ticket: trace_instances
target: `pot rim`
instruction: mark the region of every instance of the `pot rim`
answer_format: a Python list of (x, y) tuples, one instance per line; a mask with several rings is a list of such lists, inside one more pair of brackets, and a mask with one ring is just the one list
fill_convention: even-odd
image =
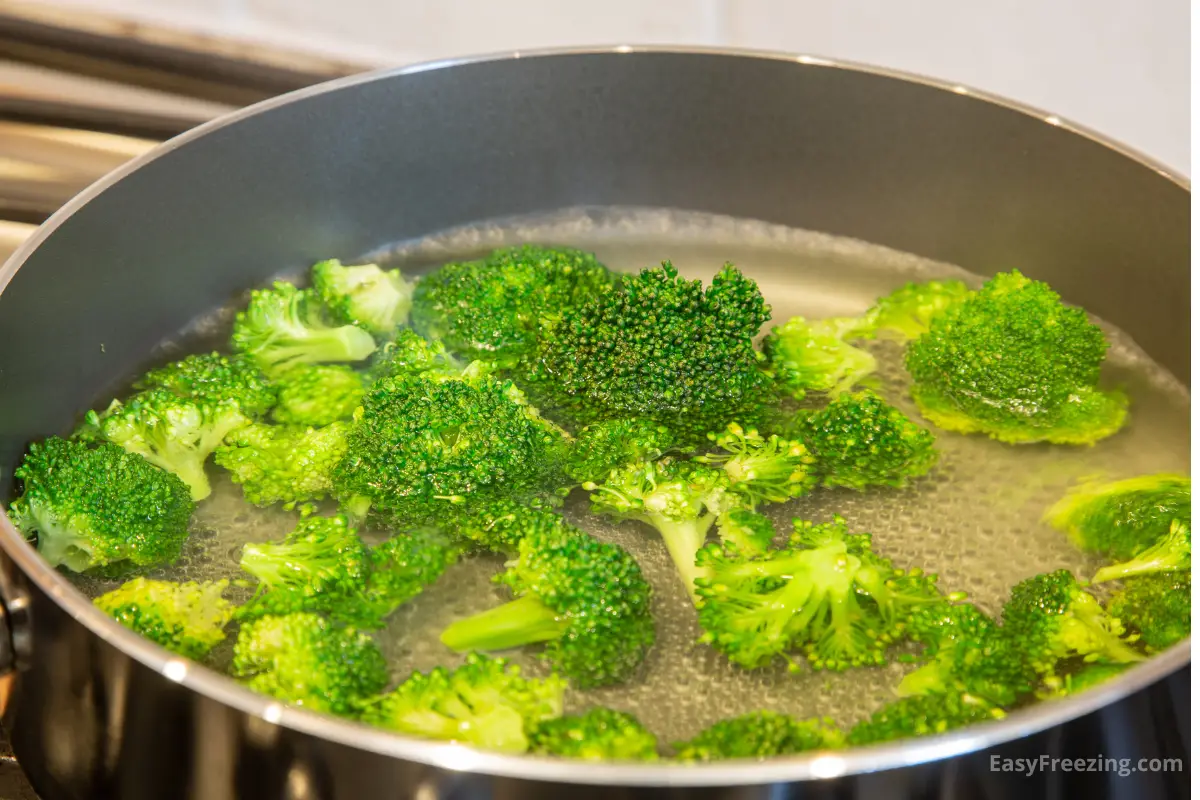
[[(106, 642), (167, 678), (222, 704), (272, 724), (362, 750), (451, 770), (571, 784), (650, 786), (726, 786), (822, 779), (905, 767), (962, 755), (1036, 733), (1099, 709), (1160, 680), (1190, 662), (1190, 638), (1117, 677), (1083, 693), (1017, 711), (1004, 718), (937, 735), (847, 750), (816, 752), (764, 761), (730, 761), (703, 765), (598, 763), (498, 754), (451, 743), (419, 739), (285, 705), (247, 689), (230, 677), (179, 657), (120, 625), (95, 607), (73, 584), (38, 555), (0, 509), (0, 546), (29, 579), (74, 618)], [(901, 71), (811, 55), (717, 47), (620, 45), (540, 49), (436, 60), (348, 76), (278, 96), (216, 118), (155, 147), (96, 181), (53, 214), (0, 268), (0, 293), (31, 254), (78, 210), (132, 172), (191, 141), (239, 121), (283, 105), (363, 83), (456, 66), (529, 58), (635, 54), (694, 55), (793, 62), (806, 66), (859, 72), (926, 86), (1028, 115), (1097, 143), (1136, 162), (1190, 192), (1190, 180), (1178, 171), (1095, 131), (1029, 105), (947, 81)]]

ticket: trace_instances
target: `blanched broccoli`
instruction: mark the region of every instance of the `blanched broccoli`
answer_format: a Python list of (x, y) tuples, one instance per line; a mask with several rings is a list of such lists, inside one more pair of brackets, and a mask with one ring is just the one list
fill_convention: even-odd
[(760, 759), (815, 750), (839, 749), (845, 745), (845, 737), (829, 718), (799, 719), (772, 711), (757, 711), (717, 722), (691, 739), (674, 745), (679, 760), (705, 762), (730, 759)]
[(753, 342), (770, 311), (755, 283), (729, 264), (716, 275), (707, 290), (700, 281), (682, 279), (668, 261), (659, 267), (623, 278), (614, 289), (581, 306), (565, 308), (560, 321), (544, 330), (537, 350), (524, 364), (529, 391), (540, 405), (558, 410), (579, 424), (587, 425), (610, 419), (634, 418), (650, 420), (669, 428), (678, 438), (680, 447), (702, 443), (706, 434), (737, 420), (750, 427), (775, 412), (778, 398)]
[(388, 682), (387, 664), (375, 641), (364, 633), (326, 620), (314, 613), (294, 613), (280, 616), (266, 616), (243, 624), (235, 644), (231, 673), (254, 690), (306, 709), (354, 717), (365, 700), (381, 691)]
[(949, 692), (938, 694), (928, 694), (906, 697), (885, 706), (852, 728), (846, 738), (851, 746), (861, 746), (900, 739), (937, 734), (972, 724), (1005, 718), (1005, 712), (982, 699), (965, 693)]
[(565, 468), (569, 477), (578, 482), (603, 482), (612, 470), (631, 464), (658, 459), (674, 448), (675, 438), (667, 427), (648, 419), (635, 418), (606, 420), (584, 427), (575, 438)]
[(312, 293), (284, 282), (276, 282), (273, 288), (253, 291), (247, 309), (238, 313), (233, 329), (232, 344), (235, 350), (252, 358), (269, 374), (275, 374), (289, 367), (304, 363), (351, 362), (364, 360), (375, 350), (376, 344), (370, 333), (355, 325), (329, 326), (321, 319), (320, 304)]
[(481, 260), (446, 264), (420, 279), (415, 291), (412, 315), (414, 327), (426, 337), (444, 341), (451, 350), (469, 359), (482, 359), (508, 368), (534, 348), (540, 328), (549, 321), (610, 290), (615, 277), (590, 254), (567, 248), (550, 248), (528, 245), (498, 250)]
[(22, 493), (7, 510), (15, 526), (27, 536), (36, 535), (38, 550), (48, 562), (77, 572), (123, 562), (133, 566), (150, 566), (174, 561), (180, 554), (194, 505), (186, 485), (176, 476), (153, 465), (144, 458), (107, 442), (92, 448), (85, 443), (54, 438), (33, 445), (13, 475), (22, 483)]
[(442, 634), (442, 642), (455, 651), (493, 651), (545, 642), (544, 658), (575, 685), (585, 689), (624, 681), (637, 669), (656, 636), (650, 609), (651, 590), (635, 560), (619, 546), (600, 542), (563, 522), (555, 526), (538, 526), (528, 531), (518, 542), (518, 556), (497, 580), (511, 588), (518, 599), (451, 624)]
[(396, 535), (369, 548), (369, 574), (365, 597), (366, 605), (381, 621), (402, 604), (415, 597), (442, 575), (461, 556), (462, 548), (437, 530), (418, 529)]
[[(400, 329), (393, 339), (383, 344), (376, 352), (367, 371), (367, 382), (372, 383), (383, 378), (391, 378), (421, 376), (436, 380), (462, 377), (469, 364), (461, 361), (450, 354), (442, 342), (426, 340), (411, 329)], [(477, 371), (486, 366), (486, 362), (470, 362), (472, 369)]]
[(1132, 667), (1133, 663), (1115, 664), (1097, 662), (1084, 665), (1079, 671), (1054, 680), (1042, 691), (1038, 695), (1038, 699), (1044, 700), (1067, 696), (1085, 691), (1108, 681), (1118, 676)]
[(1087, 662), (1099, 661), (1126, 663), (1142, 660), (1143, 656), (1130, 646), (1121, 620), (1108, 613), (1093, 596), (1085, 591), (1066, 569), (1035, 576), (1016, 585), (1003, 609), (1003, 627), (1020, 647), (1030, 668), (1042, 676), (1053, 677), (1060, 669), (1061, 661), (1077, 656)]
[(544, 504), (507, 498), (470, 507), (454, 512), (443, 521), (442, 526), (445, 530), (482, 548), (514, 558), (518, 555), (520, 541), (530, 534), (541, 536), (552, 534), (565, 524), (563, 517)]
[(229, 581), (175, 583), (138, 577), (96, 598), (93, 604), (121, 624), (173, 652), (193, 660), (199, 660), (226, 637), (224, 628), (233, 615), (234, 605), (222, 597)]
[(763, 350), (780, 385), (794, 398), (803, 399), (810, 391), (836, 396), (859, 385), (877, 369), (877, 362), (872, 353), (849, 343), (855, 339), (870, 338), (872, 331), (870, 321), (862, 318), (831, 318), (813, 321), (800, 317), (794, 317), (783, 325), (772, 328), (763, 341)]
[(231, 400), (236, 402), (241, 412), (249, 417), (260, 418), (271, 410), (277, 400), (277, 391), (267, 377), (252, 360), (242, 355), (226, 356), (214, 352), (209, 354), (193, 355), (149, 372), (141, 378), (134, 387), (139, 390), (160, 388), (207, 405), (219, 405)]
[(863, 316), (869, 321), (873, 334), (880, 338), (904, 341), (915, 339), (928, 332), (931, 321), (952, 305), (962, 302), (971, 296), (971, 290), (959, 280), (932, 280), (919, 283), (911, 282), (882, 298)]
[(708, 434), (719, 450), (696, 456), (694, 460), (700, 463), (720, 466), (728, 476), (730, 488), (743, 497), (752, 508), (763, 503), (782, 502), (806, 494), (817, 482), (811, 474), (813, 458), (801, 442), (781, 437), (775, 434), (765, 438), (753, 428), (747, 429), (736, 423), (730, 423), (721, 434)]
[(657, 759), (657, 738), (632, 715), (603, 707), (595, 707), (582, 714), (565, 716), (547, 720), (535, 725), (529, 733), (530, 753), (593, 761), (652, 761)]
[(1130, 560), (1100, 568), (1092, 579), (1093, 583), (1127, 579), (1136, 576), (1160, 572), (1181, 571), (1190, 571), (1190, 522), (1176, 519), (1172, 521), (1167, 534), (1152, 545), (1138, 552)]
[(817, 524), (798, 519), (787, 547), (748, 557), (732, 553), (713, 542), (698, 552), (696, 561), (703, 573), (696, 583), (699, 600), (699, 621), (705, 632), (701, 639), (725, 653), (737, 665), (747, 668), (762, 667), (793, 652), (802, 652), (814, 669), (842, 670), (850, 667), (883, 664), (887, 648), (898, 640), (916, 608), (940, 600), (934, 577), (914, 570), (905, 573), (872, 552), (870, 534), (850, 534), (844, 520), (836, 516), (831, 523)]
[(888, 404), (872, 391), (839, 395), (821, 410), (800, 414), (796, 422), (797, 435), (815, 460), (813, 469), (825, 486), (841, 486), (861, 490), (871, 486), (903, 487), (912, 479), (925, 475), (938, 460), (933, 434), (909, 420), (900, 410)]
[(966, 300), (951, 305), (931, 320), (929, 331), (908, 345), (905, 363), (914, 380), (912, 394), (923, 415), (941, 429), (962, 433), (982, 433), (1006, 443), (1044, 442), (1081, 445), (1091, 444), (1115, 433), (1125, 423), (1128, 402), (1123, 393), (1098, 389), (1100, 367), (1109, 346), (1103, 333), (1082, 310), (1066, 306), (1047, 284), (1029, 280), (1016, 271), (996, 276)]
[(1109, 602), (1108, 609), (1111, 614), (1126, 623), (1139, 634), (1139, 639), (1152, 653), (1164, 650), (1190, 636), (1191, 608), (1191, 576), (1190, 569), (1131, 578), (1125, 581)]
[(250, 418), (245, 415), (235, 400), (211, 402), (181, 397), (168, 389), (156, 388), (136, 394), (124, 403), (115, 399), (103, 413), (89, 412), (87, 419), (105, 439), (145, 458), (153, 464), (177, 475), (189, 488), (193, 500), (199, 501), (211, 494), (211, 486), (205, 471), (205, 462), (229, 434), (251, 424)]
[(334, 320), (339, 323), (356, 325), (377, 336), (388, 336), (398, 327), (406, 324), (412, 303), (413, 286), (406, 282), (398, 269), (385, 271), (375, 264), (347, 266), (335, 259), (319, 262), (312, 267), (312, 284), (314, 292)]
[(218, 448), (213, 459), (218, 465), (227, 469), (234, 482), (241, 484), (247, 500), (260, 507), (282, 502), (287, 509), (299, 502), (324, 499), (333, 489), (333, 471), (346, 452), (346, 434), (350, 426), (344, 422), (336, 422), (323, 428), (306, 428), (298, 426), (254, 424), (238, 430), (228, 437), (224, 445)]
[(365, 705), (362, 718), (365, 722), (413, 736), (452, 741), (502, 752), (525, 753), (530, 747), (528, 732), (544, 721), (561, 716), (564, 682), (555, 675), (543, 680), (523, 678), (518, 667), (506, 661), (472, 653), (468, 655), (464, 664), (453, 671), (438, 666), (426, 674), (416, 672), (389, 693)]
[(763, 515), (745, 508), (734, 508), (722, 514), (717, 520), (717, 532), (723, 548), (728, 552), (741, 556), (748, 557), (764, 554), (768, 551), (775, 536), (775, 530), (772, 521)]
[(282, 424), (321, 427), (340, 421), (349, 421), (360, 404), (366, 389), (365, 381), (362, 375), (343, 365), (306, 365), (289, 368), (278, 377), (279, 401), (273, 413), (274, 420)]

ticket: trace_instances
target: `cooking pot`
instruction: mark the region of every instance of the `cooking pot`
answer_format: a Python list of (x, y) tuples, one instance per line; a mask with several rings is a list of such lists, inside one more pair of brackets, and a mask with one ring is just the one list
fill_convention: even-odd
[[(499, 56), (425, 65), (345, 79), (259, 104), (182, 135), (101, 181), (60, 210), (0, 271), (0, 500), (12, 499), (11, 475), (30, 440), (67, 432), (82, 411), (140, 371), (155, 346), (184, 324), (272, 275), (328, 257), (352, 258), (385, 244), (480, 220), (585, 205), (655, 206), (724, 214), (854, 237), (989, 274), (1016, 267), (1123, 329), (1185, 385), (1189, 380), (1189, 189), (1185, 179), (1111, 142), (1045, 114), (958, 86), (810, 57), (627, 48)], [(612, 765), (505, 756), (408, 738), (280, 705), (200, 666), (185, 663), (105, 618), (0, 515), (1, 667), (9, 673), (3, 719), (18, 759), (44, 800), (154, 800), (642, 797), (769, 798), (1182, 797), (1189, 775), (1187, 641), (1087, 693), (1013, 713), (1005, 720), (914, 741), (761, 763)], [(1087, 767), (1051, 768), (1050, 758), (1132, 759)], [(1004, 758), (1037, 760), (1038, 768), (1004, 772)]]

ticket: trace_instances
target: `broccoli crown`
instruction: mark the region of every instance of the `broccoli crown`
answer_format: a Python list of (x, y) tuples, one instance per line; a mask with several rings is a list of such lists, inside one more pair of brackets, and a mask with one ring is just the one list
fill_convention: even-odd
[(846, 738), (851, 746), (860, 746), (906, 738), (937, 734), (972, 724), (1004, 718), (1004, 711), (973, 695), (957, 692), (938, 693), (906, 697), (885, 706), (852, 728)]
[(1019, 644), (1031, 669), (1042, 675), (1053, 675), (1059, 668), (1061, 662), (1071, 657), (1080, 657), (1086, 662), (1100, 661), (1126, 663), (1141, 660), (1142, 656), (1130, 647), (1126, 640), (1124, 627), (1121, 621), (1104, 610), (1094, 597), (1085, 591), (1066, 569), (1031, 577), (1016, 585), (1003, 609), (1003, 623), (1005, 631)]
[(909, 636), (928, 646), (925, 655), (929, 662), (905, 676), (898, 688), (898, 694), (905, 696), (951, 692), (968, 693), (997, 706), (1008, 706), (1031, 690), (1034, 677), (1025, 662), (1018, 642), (1007, 636), (1001, 627), (974, 605), (940, 602), (918, 607), (909, 622)]
[(207, 459), (221, 444), (227, 435), (250, 424), (250, 418), (243, 414), (237, 402), (230, 400), (211, 402), (182, 397), (167, 389), (155, 388), (136, 394), (125, 403), (116, 400), (101, 414), (89, 411), (88, 422), (97, 428), (105, 439), (145, 458), (153, 464), (175, 474), (188, 485), (193, 500), (200, 501), (212, 492), (204, 466)]
[(675, 446), (675, 438), (667, 427), (648, 418), (606, 420), (587, 426), (580, 431), (575, 439), (565, 467), (567, 475), (578, 482), (603, 481), (612, 470), (631, 464), (658, 459)]
[(998, 275), (963, 302), (952, 304), (930, 322), (929, 332), (909, 344), (905, 363), (914, 380), (912, 394), (924, 416), (942, 429), (965, 433), (980, 432), (1007, 443), (1044, 442), (1063, 444), (1091, 444), (1116, 432), (1125, 422), (1128, 400), (1119, 392), (1101, 392), (1097, 387), (1101, 364), (1109, 347), (1103, 333), (1082, 310), (1066, 306), (1047, 284), (1029, 280), (1016, 271)]
[(273, 288), (253, 291), (247, 308), (237, 314), (233, 329), (232, 342), (234, 349), (255, 360), (264, 371), (271, 375), (300, 363), (349, 362), (364, 360), (376, 349), (375, 341), (368, 332), (354, 325), (330, 326), (321, 318), (320, 305), (310, 290), (300, 290), (286, 282), (276, 282)]
[(235, 401), (242, 413), (250, 417), (261, 417), (271, 410), (277, 400), (277, 390), (252, 360), (242, 355), (226, 356), (214, 352), (209, 354), (193, 355), (151, 371), (144, 375), (134, 387), (139, 390), (159, 388), (171, 391), (180, 396), (210, 405), (217, 405), (230, 400)]
[(932, 319), (939, 315), (952, 305), (959, 303), (970, 297), (972, 293), (963, 282), (955, 280), (932, 280), (919, 283), (910, 282), (899, 289), (879, 299), (865, 316), (870, 322), (874, 332), (878, 337), (904, 341), (912, 340), (928, 332)]
[(1154, 544), (1168, 533), (1173, 520), (1190, 520), (1190, 476), (1170, 474), (1154, 474), (1106, 483), (1086, 483), (1071, 490), (1045, 513), (1045, 520), (1055, 528), (1065, 532), (1077, 546), (1086, 551), (1100, 554), (1115, 560), (1127, 560)]
[(234, 606), (221, 596), (229, 581), (176, 583), (138, 577), (96, 598), (93, 604), (121, 624), (173, 652), (193, 660), (199, 660), (226, 637), (224, 627), (233, 616)]
[(938, 600), (934, 577), (914, 570), (905, 573), (872, 552), (869, 534), (850, 534), (844, 520), (836, 516), (831, 523), (817, 524), (797, 519), (788, 547), (749, 557), (731, 553), (716, 544), (706, 545), (697, 555), (697, 562), (707, 573), (696, 582), (699, 599), (699, 620), (704, 633), (700, 640), (724, 652), (734, 663), (746, 668), (762, 667), (793, 651), (802, 651), (813, 668), (835, 670), (884, 663), (887, 648), (899, 639), (916, 607)]
[(1108, 609), (1112, 615), (1128, 623), (1140, 636), (1140, 640), (1153, 652), (1164, 650), (1190, 636), (1191, 606), (1191, 582), (1190, 569), (1131, 578), (1125, 581), (1109, 602)]
[(746, 557), (764, 554), (768, 551), (775, 536), (774, 526), (770, 519), (759, 513), (743, 508), (734, 508), (722, 514), (717, 520), (717, 530), (722, 546), (726, 552)]
[(385, 271), (375, 264), (347, 266), (335, 259), (319, 262), (312, 267), (312, 290), (333, 319), (337, 323), (356, 325), (375, 335), (386, 336), (407, 321), (412, 302), (413, 286), (406, 282), (398, 269)]
[(536, 415), (509, 383), (489, 379), (432, 381), (417, 377), (382, 378), (368, 392), (347, 437), (348, 450), (332, 477), (339, 500), (354, 507), (369, 505), (372, 512), (386, 520), (405, 522), (435, 521), (452, 504), (480, 503), (529, 489), (546, 488), (555, 479), (567, 441), (562, 433)]
[(667, 427), (685, 444), (702, 442), (708, 431), (718, 430), (735, 418), (752, 425), (760, 422), (777, 403), (770, 376), (761, 369), (761, 358), (754, 347), (754, 339), (771, 312), (754, 281), (744, 277), (733, 265), (726, 265), (706, 290), (700, 281), (682, 279), (670, 262), (623, 279), (614, 290), (585, 305), (564, 310), (561, 321), (544, 332), (537, 353), (527, 361), (530, 392), (544, 405), (561, 411), (582, 425), (617, 418), (646, 418)]
[(1140, 551), (1129, 560), (1101, 568), (1093, 578), (1093, 583), (1097, 583), (1160, 572), (1177, 571), (1190, 571), (1190, 521), (1176, 519), (1171, 522), (1168, 532), (1154, 544)]
[(522, 677), (518, 667), (504, 660), (471, 653), (463, 665), (452, 671), (439, 666), (427, 673), (415, 672), (391, 692), (364, 706), (363, 721), (413, 736), (452, 741), (503, 752), (522, 753), (529, 749), (528, 731), (543, 721), (561, 716), (564, 682), (556, 676), (541, 680)]
[(519, 541), (517, 558), (498, 579), (518, 596), (514, 601), (454, 623), (442, 633), (442, 641), (456, 651), (504, 649), (539, 642), (548, 642), (543, 655), (557, 671), (582, 689), (608, 685), (630, 678), (655, 640), (655, 631), (650, 609), (651, 590), (635, 560), (621, 548), (598, 541), (565, 523), (533, 529)]
[[(435, 380), (461, 378), (468, 365), (451, 356), (442, 342), (426, 340), (411, 329), (400, 329), (393, 339), (383, 344), (376, 353), (367, 372), (367, 381), (372, 383), (383, 378), (394, 378), (406, 376), (420, 376)], [(473, 369), (481, 369), (472, 362)]]
[(594, 761), (652, 761), (657, 759), (657, 738), (631, 714), (603, 707), (595, 707), (582, 714), (549, 719), (535, 725), (529, 732), (530, 753)]
[(312, 710), (354, 717), (365, 699), (380, 692), (388, 682), (387, 664), (379, 648), (371, 637), (354, 629), (331, 622), (314, 613), (301, 612), (277, 616), (266, 616), (243, 624), (235, 644), (231, 672), (254, 690), (291, 704)]
[(729, 423), (721, 434), (707, 434), (721, 452), (707, 453), (694, 458), (699, 463), (721, 466), (728, 477), (731, 489), (753, 506), (766, 502), (782, 502), (807, 493), (817, 481), (811, 474), (813, 459), (803, 443), (773, 434), (765, 438), (753, 428), (747, 429), (736, 423)]
[(256, 505), (265, 507), (280, 501), (290, 508), (297, 503), (323, 499), (332, 491), (332, 472), (345, 454), (348, 423), (336, 422), (322, 428), (270, 425), (257, 423), (238, 430), (227, 438), (226, 444), (215, 450), (214, 461), (229, 472), (233, 480), (242, 486), (246, 499)]
[(926, 474), (938, 460), (933, 434), (909, 420), (900, 410), (890, 405), (873, 392), (864, 391), (851, 394), (842, 394), (820, 410), (802, 415), (798, 423), (799, 435), (815, 461), (814, 469), (824, 486), (842, 486), (860, 490), (873, 486), (903, 487), (912, 479)]
[(524, 502), (509, 498), (502, 498), (495, 501), (467, 508), (447, 518), (444, 525), (456, 535), (482, 548), (512, 556), (518, 555), (520, 541), (530, 534), (542, 536), (555, 532), (563, 526), (564, 520), (560, 514), (534, 502)]
[(675, 744), (676, 758), (685, 761), (712, 761), (730, 759), (760, 759), (815, 750), (836, 749), (845, 745), (845, 737), (829, 718), (799, 719), (772, 711), (758, 711), (717, 722), (688, 741)]
[(77, 571), (113, 564), (148, 566), (174, 561), (180, 554), (194, 505), (186, 485), (176, 476), (157, 467), (139, 455), (129, 453), (115, 445), (103, 443), (93, 448), (84, 443), (54, 437), (33, 445), (13, 475), (22, 482), (22, 493), (7, 510), (17, 528), (29, 536), (36, 534), (38, 551), (52, 564)]
[(850, 344), (853, 339), (869, 337), (872, 329), (866, 320), (855, 318), (836, 318), (814, 321), (794, 317), (783, 325), (772, 328), (763, 341), (763, 350), (780, 386), (795, 399), (803, 399), (810, 392), (826, 393), (835, 396), (852, 389), (877, 370), (876, 359), (870, 352)]
[(360, 405), (366, 386), (362, 375), (343, 365), (313, 365), (303, 364), (287, 370), (278, 377), (279, 401), (272, 418), (282, 424), (322, 427), (341, 420), (350, 420), (356, 408)]
[(486, 360), (510, 367), (535, 347), (540, 328), (548, 321), (610, 290), (615, 277), (591, 255), (577, 250), (526, 245), (496, 251), (481, 260), (446, 264), (421, 279), (416, 286), (412, 316), (414, 327), (428, 338), (444, 340), (450, 349), (469, 358)]
[(415, 597), (442, 575), (461, 555), (462, 549), (439, 531), (419, 529), (394, 536), (370, 549), (369, 558), (369, 573), (364, 600), (368, 609), (381, 621), (402, 604)]

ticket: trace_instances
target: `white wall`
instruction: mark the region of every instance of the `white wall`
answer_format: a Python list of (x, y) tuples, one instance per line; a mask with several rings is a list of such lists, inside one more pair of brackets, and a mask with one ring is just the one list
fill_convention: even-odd
[(1114, 137), (1178, 169), (1189, 172), (1189, 72), (1190, 10), (1188, 0), (827, 0), (482, 0), (54, 0), (58, 4), (118, 13), (150, 21), (317, 50), (382, 63), (398, 63), (470, 53), (568, 44), (687, 43), (778, 49), (874, 63), (952, 80), (1036, 105)]

